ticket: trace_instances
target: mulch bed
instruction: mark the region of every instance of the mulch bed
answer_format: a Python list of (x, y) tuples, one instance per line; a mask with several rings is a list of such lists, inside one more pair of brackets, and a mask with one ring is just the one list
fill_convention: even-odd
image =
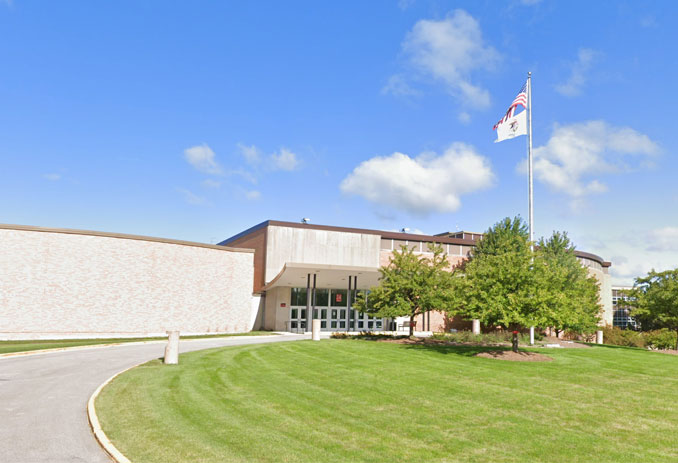
[(657, 350), (653, 352), (658, 352), (673, 355), (678, 355), (678, 350)]
[(534, 362), (547, 361), (552, 361), (552, 358), (542, 354), (533, 352), (520, 351), (516, 353), (511, 350), (505, 351), (494, 351), (482, 352), (475, 355), (477, 357), (514, 361)]
[(453, 346), (493, 346), (493, 347), (505, 345), (510, 345), (510, 343), (490, 343), (458, 342), (427, 338), (411, 338), (403, 337), (405, 338), (388, 339), (390, 338), (383, 339), (379, 339), (379, 342), (413, 345), (430, 345)]

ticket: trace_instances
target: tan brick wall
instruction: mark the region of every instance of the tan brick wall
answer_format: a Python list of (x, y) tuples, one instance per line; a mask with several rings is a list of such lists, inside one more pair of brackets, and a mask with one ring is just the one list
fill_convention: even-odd
[(249, 331), (252, 320), (253, 253), (205, 246), (120, 237), (1, 228), (0, 236), (0, 338), (26, 338), (93, 335), (97, 336), (162, 334), (168, 329), (178, 329), (185, 333), (228, 332)]

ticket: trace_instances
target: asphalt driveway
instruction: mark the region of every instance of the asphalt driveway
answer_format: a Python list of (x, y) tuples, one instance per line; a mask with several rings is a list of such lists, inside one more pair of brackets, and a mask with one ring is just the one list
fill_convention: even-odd
[[(165, 343), (139, 345), (124, 345), (0, 359), (0, 461), (16, 463), (63, 462), (76, 462), (95, 463), (112, 461), (95, 440), (88, 424), (86, 408), (88, 399), (98, 386), (114, 374), (135, 364), (164, 356)], [(301, 340), (310, 338), (304, 335), (272, 335), (270, 336), (218, 338), (180, 342), (180, 351), (185, 352), (214, 347)]]

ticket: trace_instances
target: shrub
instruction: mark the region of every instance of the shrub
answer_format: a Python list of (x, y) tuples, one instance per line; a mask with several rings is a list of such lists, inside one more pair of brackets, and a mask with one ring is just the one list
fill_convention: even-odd
[[(503, 331), (495, 331), (488, 333), (482, 333), (478, 335), (474, 335), (471, 331), (465, 330), (449, 333), (434, 333), (432, 337), (435, 339), (453, 342), (464, 343), (480, 343), (487, 344), (510, 343), (513, 335), (511, 331), (501, 330)], [(519, 336), (519, 342), (522, 344), (529, 344), (529, 333), (521, 333)], [(535, 332), (535, 340), (543, 339), (543, 336), (539, 333)]]
[(643, 334), (648, 348), (657, 349), (673, 349), (676, 344), (676, 332), (665, 329), (656, 330), (645, 332)]
[(603, 327), (603, 340), (604, 344), (633, 347), (645, 347), (646, 343), (645, 339), (642, 333), (630, 330), (623, 330), (617, 327)]

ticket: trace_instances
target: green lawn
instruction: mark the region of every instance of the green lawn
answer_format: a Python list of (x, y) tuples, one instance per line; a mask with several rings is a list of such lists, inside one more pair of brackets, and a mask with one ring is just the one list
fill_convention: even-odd
[(678, 462), (678, 357), (634, 349), (600, 346), (587, 349), (543, 349), (554, 361), (520, 363), (472, 357), (482, 348), (399, 345), (357, 340), (321, 340), (221, 348), (182, 354), (179, 366), (164, 366), (156, 360), (121, 375), (103, 390), (95, 404), (104, 430), (116, 446), (134, 462), (458, 462)]
[[(149, 337), (145, 338), (125, 338), (103, 339), (86, 339), (36, 340), (14, 341), (0, 341), (0, 354), (38, 350), (103, 344), (134, 342), (160, 340), (166, 340), (168, 337)], [(204, 339), (218, 337), (265, 335), (275, 334), (274, 333), (262, 331), (252, 331), (252, 332), (233, 334), (207, 335), (199, 336), (182, 336), (181, 339)]]

